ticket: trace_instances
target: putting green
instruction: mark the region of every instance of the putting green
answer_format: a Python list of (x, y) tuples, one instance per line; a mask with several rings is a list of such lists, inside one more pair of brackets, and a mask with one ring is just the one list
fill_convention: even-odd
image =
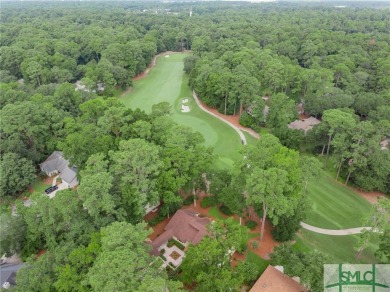
[[(214, 164), (219, 168), (224, 168), (231, 167), (240, 156), (238, 151), (241, 146), (241, 141), (237, 133), (228, 125), (216, 118), (202, 111), (197, 105), (192, 96), (191, 90), (188, 86), (188, 79), (185, 75), (183, 69), (184, 65), (183, 60), (188, 54), (176, 53), (167, 57), (161, 56), (157, 58), (156, 65), (150, 71), (148, 76), (135, 82), (132, 90), (121, 98), (124, 104), (133, 109), (139, 108), (150, 114), (153, 105), (163, 101), (168, 102), (173, 106), (173, 119), (179, 124), (189, 126), (203, 135), (205, 139), (205, 145), (214, 147), (214, 152), (218, 157)], [(185, 113), (181, 111), (181, 107), (185, 98), (189, 100), (184, 104), (190, 108), (190, 112)]]

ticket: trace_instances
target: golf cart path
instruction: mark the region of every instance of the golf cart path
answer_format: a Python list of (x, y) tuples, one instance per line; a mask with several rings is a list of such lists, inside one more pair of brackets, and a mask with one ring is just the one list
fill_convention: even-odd
[[(317, 233), (326, 235), (341, 236), (359, 234), (366, 230), (371, 230), (371, 227), (361, 227), (346, 229), (335, 230), (331, 229), (325, 229), (317, 227), (301, 222), (300, 224), (302, 228)], [(193, 91), (193, 97), (200, 109), (209, 114), (212, 115), (227, 124), (235, 130), (239, 135), (241, 139), (243, 144), (246, 145), (247, 143), (245, 136), (242, 132), (240, 128), (239, 128), (229, 121), (220, 116), (215, 113), (210, 111), (202, 105), (195, 91)], [(248, 133), (257, 138), (260, 138), (255, 136), (250, 132), (248, 130)]]
[(312, 226), (303, 222), (300, 223), (300, 224), (302, 228), (303, 228), (310, 231), (321, 234), (338, 236), (349, 235), (359, 234), (363, 232), (365, 230), (370, 230), (373, 228), (369, 227), (361, 227), (346, 229), (342, 229), (336, 230), (319, 228), (319, 227)]
[(243, 129), (238, 127), (223, 117), (209, 110), (205, 107), (204, 106), (199, 99), (195, 91), (193, 91), (193, 95), (192, 93), (194, 99), (201, 110), (217, 118), (221, 121), (227, 124), (235, 130), (238, 134), (239, 135), (243, 145), (247, 145), (247, 141), (245, 136), (242, 132), (242, 130), (246, 131), (247, 132), (251, 135), (256, 138), (259, 138), (258, 134), (252, 132), (246, 129)]

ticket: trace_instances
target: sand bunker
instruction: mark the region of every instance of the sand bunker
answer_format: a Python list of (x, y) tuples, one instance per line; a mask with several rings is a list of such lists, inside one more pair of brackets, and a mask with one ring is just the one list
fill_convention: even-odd
[(183, 104), (188, 102), (188, 98), (184, 99), (182, 101)]
[(183, 105), (181, 107), (181, 112), (187, 113), (185, 112), (190, 112), (190, 110), (189, 106)]
[(169, 58), (171, 56), (169, 55), (165, 55), (165, 58)]

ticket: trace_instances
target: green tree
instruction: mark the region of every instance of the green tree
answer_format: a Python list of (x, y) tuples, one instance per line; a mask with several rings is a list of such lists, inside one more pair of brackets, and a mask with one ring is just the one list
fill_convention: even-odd
[(145, 212), (144, 208), (147, 203), (154, 204), (158, 202), (159, 196), (156, 185), (158, 176), (161, 172), (164, 165), (160, 155), (161, 151), (160, 147), (141, 139), (129, 139), (131, 140), (119, 142), (119, 151), (110, 151), (110, 156), (113, 162), (110, 170), (113, 174), (119, 186), (122, 197), (122, 206), (128, 211), (128, 215), (137, 220), (143, 217)]
[(13, 215), (10, 213), (2, 213), (0, 216), (0, 232), (1, 236), (0, 241), (0, 254), (5, 254), (6, 256), (10, 256), (14, 254), (19, 254), (22, 250), (25, 243), (26, 231), (26, 225), (21, 216)]
[[(149, 253), (150, 248), (145, 242), (150, 231), (146, 229), (146, 223), (141, 223), (134, 225), (124, 222), (116, 222), (108, 226), (101, 229), (101, 250), (89, 271), (87, 277), (93, 291), (145, 291), (145, 281), (148, 287), (154, 291), (160, 291), (168, 289), (170, 283), (166, 278), (166, 276), (157, 263), (161, 263), (158, 258), (152, 257)], [(179, 289), (172, 289), (171, 291), (176, 291)], [(110, 269), (106, 269), (109, 265)]]
[(385, 197), (381, 197), (374, 206), (372, 206), (369, 216), (364, 221), (363, 226), (370, 227), (370, 229), (364, 229), (362, 233), (359, 236), (359, 238), (355, 247), (356, 252), (356, 258), (359, 259), (361, 255), (365, 248), (367, 248), (370, 241), (372, 237), (374, 232), (381, 232), (383, 233), (389, 229), (388, 220), (390, 216), (390, 200)]
[(89, 214), (93, 219), (95, 225), (100, 226), (104, 226), (116, 219), (116, 215), (118, 215), (116, 210), (117, 203), (115, 199), (110, 192), (111, 192), (113, 178), (109, 173), (105, 172), (101, 172), (96, 174), (91, 175), (87, 175), (83, 177), (80, 184), (77, 189), (77, 193), (79, 194), (80, 198), (83, 202), (83, 207), (87, 210)]
[(237, 290), (240, 284), (240, 279), (234, 275), (230, 268), (229, 256), (226, 251), (217, 240), (206, 237), (200, 243), (195, 246), (191, 246), (188, 250), (181, 266), (182, 270), (181, 278), (184, 283), (190, 284), (196, 281), (197, 285), (197, 291), (233, 291)]
[(17, 154), (13, 153), (6, 153), (1, 157), (0, 164), (0, 177), (1, 181), (0, 188), (0, 197), (11, 196), (15, 196), (26, 189), (36, 178), (35, 173), (35, 168), (32, 162), (25, 158), (20, 158)]
[(302, 183), (301, 178), (301, 171), (299, 165), (299, 157), (297, 152), (282, 146), (277, 138), (271, 135), (265, 135), (253, 146), (247, 145), (243, 150), (244, 159), (241, 162), (241, 169), (245, 174), (247, 198), (247, 205), (253, 205), (262, 206), (263, 210), (263, 215), (261, 227), (260, 240), (263, 238), (265, 224), (265, 220), (267, 216), (271, 219), (274, 225), (278, 224), (279, 217), (283, 215), (291, 215), (298, 203), (301, 196)]
[(275, 248), (271, 256), (271, 265), (283, 265), (285, 274), (292, 276), (299, 276), (302, 283), (311, 291), (323, 291), (323, 282), (324, 264), (329, 263), (329, 258), (320, 252), (315, 250), (307, 253), (302, 253), (294, 250), (291, 244), (283, 244)]
[(384, 262), (389, 262), (390, 260), (390, 229), (386, 229), (380, 236), (379, 248), (378, 249), (375, 253), (375, 255), (378, 259), (383, 260), (384, 258)]
[(71, 252), (67, 258), (65, 264), (60, 265), (56, 267), (57, 279), (53, 286), (59, 291), (90, 291), (91, 287), (88, 283), (87, 279), (87, 275), (89, 270), (92, 266), (96, 258), (101, 251), (101, 244), (100, 233), (93, 233), (90, 241), (87, 246), (81, 246), (71, 251)]

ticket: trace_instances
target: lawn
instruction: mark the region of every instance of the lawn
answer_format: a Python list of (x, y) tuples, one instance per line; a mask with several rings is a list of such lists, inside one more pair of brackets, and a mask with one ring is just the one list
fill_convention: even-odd
[[(297, 243), (293, 245), (295, 249), (304, 252), (314, 249), (316, 249), (330, 256), (331, 258), (329, 263), (354, 263), (358, 261), (355, 259), (356, 251), (354, 250), (358, 237), (357, 235), (339, 236), (333, 236), (323, 235), (302, 229), (296, 236)], [(377, 261), (374, 254), (378, 247), (378, 239), (376, 236), (369, 245), (367, 249), (365, 249), (359, 261), (361, 263), (376, 263)]]
[(246, 261), (254, 264), (258, 270), (259, 274), (262, 274), (269, 264), (269, 261), (264, 259), (263, 259), (255, 253), (249, 250), (246, 253)]
[(212, 217), (216, 219), (224, 220), (225, 219), (222, 214), (219, 210), (217, 206), (212, 206), (211, 208), (210, 206), (209, 213), (210, 217)]
[(331, 178), (328, 174), (323, 179), (310, 182), (308, 186), (308, 194), (311, 201), (313, 210), (305, 221), (305, 223), (318, 227), (330, 229), (341, 229), (346, 228), (361, 227), (364, 219), (369, 213), (371, 207), (370, 203), (340, 183)]
[(34, 192), (43, 193), (50, 185), (45, 184), (43, 180), (40, 178), (38, 177), (37, 176), (32, 185), (32, 188)]
[(258, 140), (258, 139), (254, 137), (245, 131), (242, 131), (247, 141), (247, 144), (252, 145), (254, 145)]
[[(139, 108), (149, 113), (153, 104), (165, 101), (170, 103), (173, 108), (173, 119), (179, 124), (189, 126), (202, 134), (205, 139), (205, 145), (214, 147), (214, 152), (218, 157), (214, 165), (219, 168), (224, 168), (231, 167), (235, 161), (239, 159), (240, 155), (238, 150), (241, 146), (241, 142), (239, 136), (231, 127), (214, 117), (202, 111), (196, 104), (192, 97), (191, 89), (188, 86), (188, 78), (184, 75), (183, 66), (183, 60), (186, 54), (172, 54), (168, 59), (162, 56), (157, 58), (156, 66), (152, 69), (147, 77), (134, 82), (134, 88), (128, 94), (124, 95), (121, 99), (125, 105), (134, 109)], [(182, 99), (188, 98), (187, 104), (190, 108), (190, 112), (186, 113), (181, 112)]]

